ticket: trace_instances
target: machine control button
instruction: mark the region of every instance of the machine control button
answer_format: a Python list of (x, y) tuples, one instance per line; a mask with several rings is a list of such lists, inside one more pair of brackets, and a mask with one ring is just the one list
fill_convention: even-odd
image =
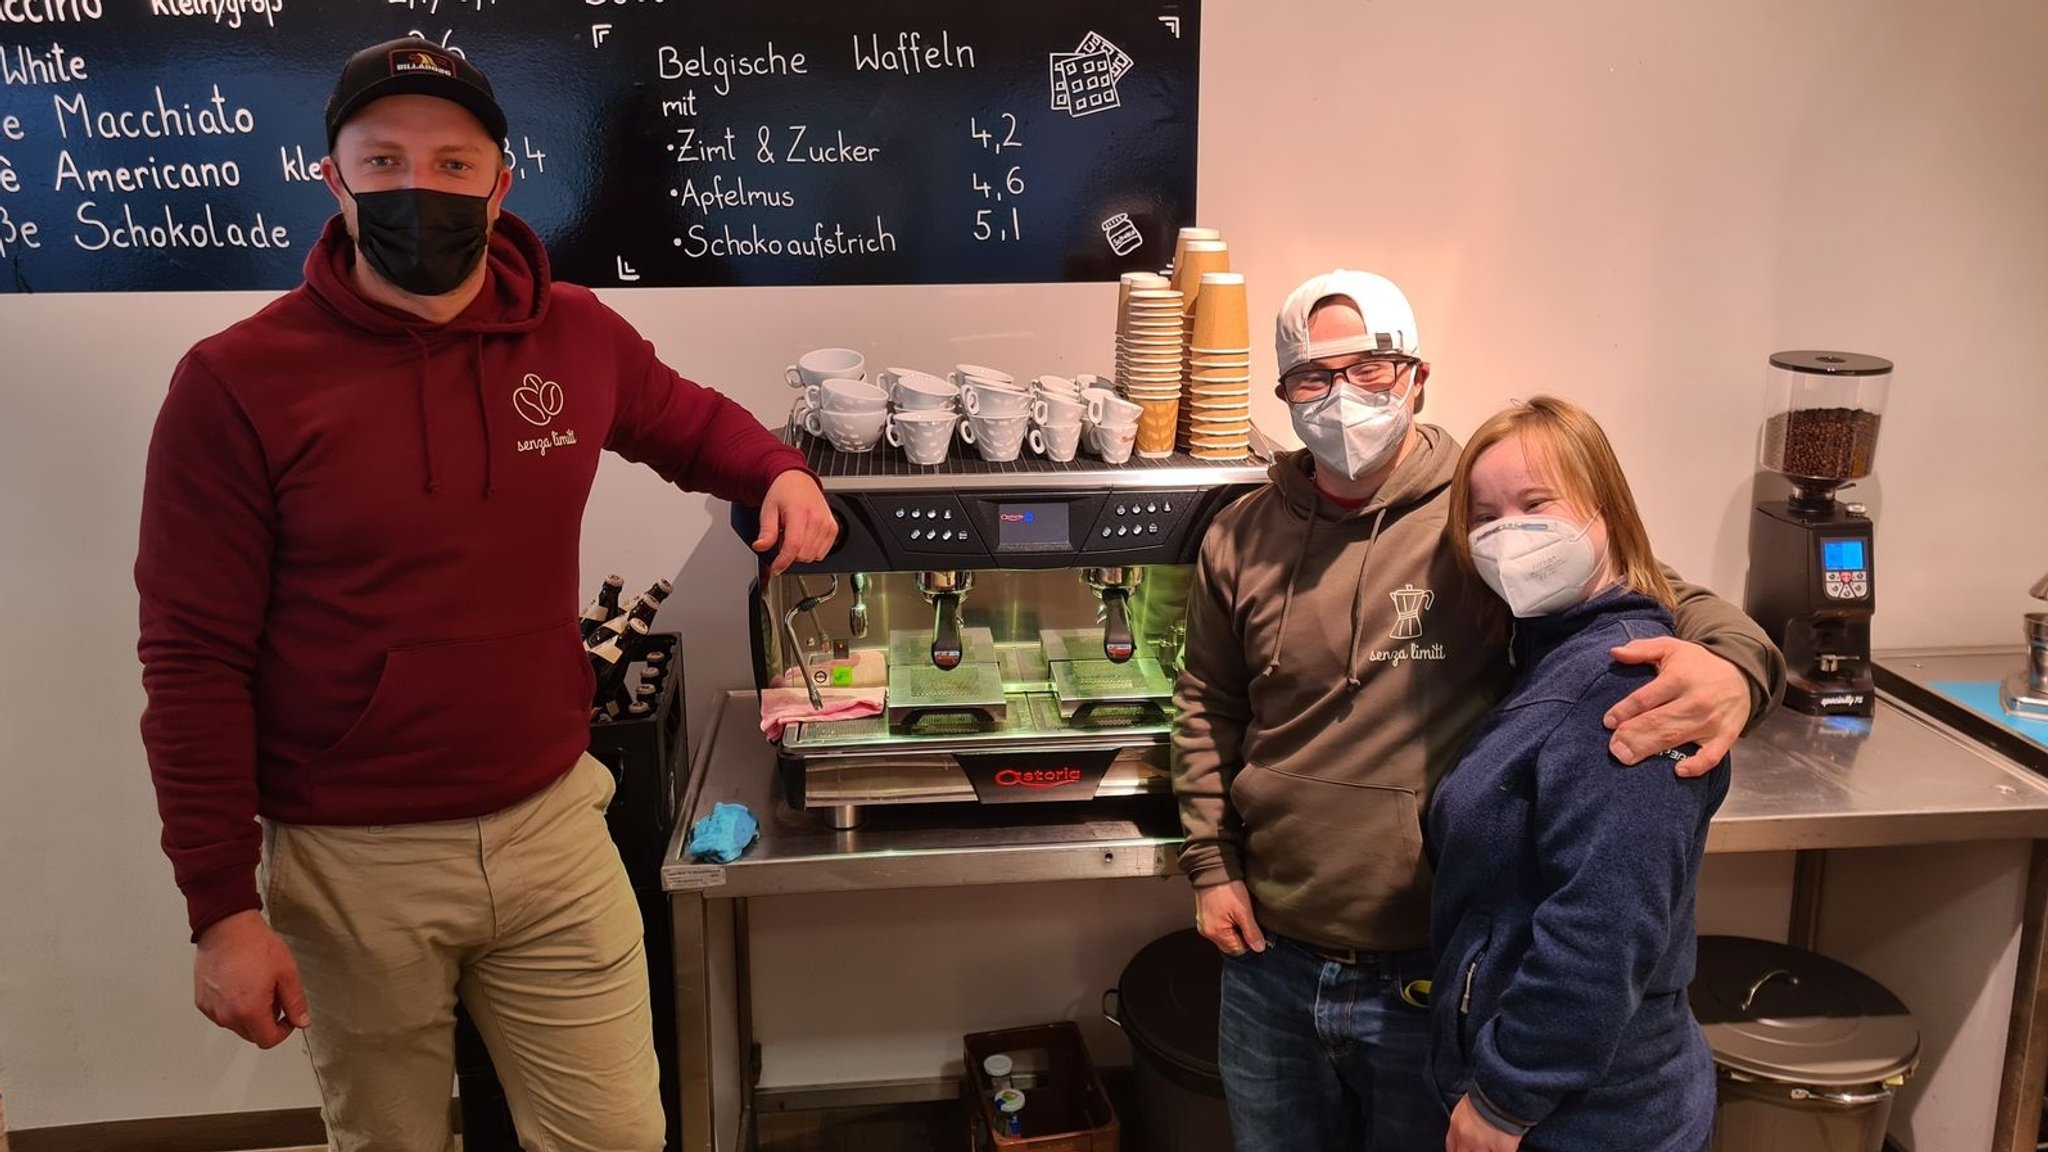
[(1128, 527), (1124, 525), (1119, 525), (1116, 529), (1116, 535), (1120, 537), (1125, 536), (1128, 532)]
[(1159, 510), (1158, 505), (1154, 502), (1148, 502), (1146, 506), (1146, 512), (1149, 514), (1157, 514)]
[(1829, 596), (1840, 598), (1844, 593), (1843, 585), (1839, 580), (1833, 579), (1829, 579), (1826, 583), (1826, 589)]
[(1153, 522), (1146, 527), (1149, 534), (1159, 534), (1160, 530), (1159, 523)]
[(1112, 534), (1112, 529), (1108, 526), (1105, 525), (1101, 531), (1101, 536), (1108, 539)]
[(957, 531), (956, 537), (960, 542), (964, 543), (969, 540), (969, 533), (966, 528), (962, 528)]
[(1850, 578), (1855, 581), (1862, 581), (1867, 580), (1867, 572), (1864, 570), (1856, 570), (1851, 573)]
[(1868, 589), (1867, 581), (1859, 579), (1852, 582), (1851, 586), (1856, 597), (1866, 596)]
[(912, 529), (909, 534), (909, 540), (916, 541), (922, 538), (922, 533), (920, 529)]
[(1161, 510), (1165, 513), (1171, 514), (1173, 510), (1173, 507), (1170, 501), (1163, 501)]
[(906, 511), (903, 507), (899, 506), (894, 511), (895, 518), (902, 519), (906, 517)]
[(1127, 514), (1125, 505), (1119, 504), (1115, 506), (1114, 512), (1118, 516), (1123, 516)]
[(942, 519), (950, 521), (953, 517), (950, 509), (945, 509), (942, 513)]

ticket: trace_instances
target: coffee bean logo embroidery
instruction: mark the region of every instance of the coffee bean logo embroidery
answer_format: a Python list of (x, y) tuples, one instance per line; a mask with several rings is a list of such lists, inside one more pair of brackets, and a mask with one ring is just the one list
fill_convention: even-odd
[(514, 407), (521, 417), (535, 426), (547, 426), (561, 411), (564, 403), (562, 389), (555, 381), (541, 379), (537, 374), (527, 373), (513, 394)]

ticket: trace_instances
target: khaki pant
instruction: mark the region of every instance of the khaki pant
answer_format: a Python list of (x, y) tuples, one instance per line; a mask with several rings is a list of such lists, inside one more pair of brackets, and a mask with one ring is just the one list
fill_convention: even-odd
[(571, 771), (532, 798), (481, 819), (379, 827), (269, 826), (265, 884), (268, 915), (301, 968), (313, 1022), (305, 1037), (323, 1100), (323, 1114), (335, 1152), (448, 1152), (454, 1060), (453, 1023), (457, 993), (486, 1041), (526, 1152), (658, 1152), (665, 1143), (641, 920), (633, 891), (602, 819), (615, 787), (608, 769), (585, 755)]

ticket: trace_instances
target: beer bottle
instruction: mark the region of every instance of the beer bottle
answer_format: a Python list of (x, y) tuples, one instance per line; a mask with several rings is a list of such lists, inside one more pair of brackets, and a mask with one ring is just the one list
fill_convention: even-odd
[(638, 595), (628, 611), (632, 617), (643, 621), (651, 626), (660, 606), (660, 600), (649, 594)]
[(635, 618), (640, 600), (638, 596), (623, 605), (623, 610), (612, 616), (601, 624), (591, 639), (586, 642), (586, 648), (594, 648), (607, 639), (618, 639), (626, 633), (628, 620)]
[(609, 702), (616, 696), (637, 653), (646, 643), (648, 632), (646, 623), (628, 618), (623, 634), (615, 637), (607, 636), (589, 652), (596, 678), (594, 699), (599, 702)]
[(618, 599), (623, 586), (623, 578), (617, 574), (611, 574), (602, 584), (596, 597), (582, 612), (579, 619), (580, 632), (587, 644), (598, 628), (618, 613), (619, 608)]

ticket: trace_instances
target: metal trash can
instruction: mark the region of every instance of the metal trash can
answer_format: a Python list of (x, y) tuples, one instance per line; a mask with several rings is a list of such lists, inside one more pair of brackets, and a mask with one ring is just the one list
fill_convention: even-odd
[(1103, 994), (1103, 1014), (1124, 1031), (1132, 1046), (1132, 1075), (1137, 1115), (1133, 1127), (1143, 1152), (1231, 1152), (1232, 1138), (1217, 1061), (1222, 961), (1215, 947), (1190, 928), (1155, 940), (1139, 951), (1122, 971), (1116, 990)]
[(1689, 989), (1689, 1002), (1706, 1035), (1716, 1062), (1718, 1101), (1713, 1152), (1882, 1152), (1895, 1089), (1916, 1069), (1920, 1042), (1917, 1027), (1903, 1004), (1882, 985), (1854, 969), (1823, 956), (1775, 942), (1732, 936), (1700, 937), (1697, 974)]

